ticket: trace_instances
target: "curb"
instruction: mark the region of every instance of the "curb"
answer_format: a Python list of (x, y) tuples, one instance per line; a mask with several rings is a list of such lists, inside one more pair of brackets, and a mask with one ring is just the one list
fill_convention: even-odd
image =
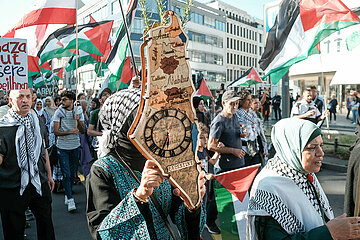
[(335, 171), (343, 173), (346, 173), (347, 171), (347, 166), (343, 165), (335, 164), (331, 163), (327, 163), (323, 162), (322, 165), (323, 168), (326, 169)]

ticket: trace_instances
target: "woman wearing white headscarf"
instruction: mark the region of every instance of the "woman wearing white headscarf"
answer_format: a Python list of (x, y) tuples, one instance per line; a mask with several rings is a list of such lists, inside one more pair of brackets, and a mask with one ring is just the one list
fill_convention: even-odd
[(44, 111), (43, 105), (43, 101), (41, 99), (37, 99), (37, 100), (36, 104), (35, 109), (38, 115), (42, 120), (46, 126), (49, 132), (50, 128), (51, 119), (49, 115), (46, 111)]
[(44, 110), (49, 114), (50, 118), (52, 118), (56, 110), (56, 108), (53, 100), (52, 97), (49, 96), (45, 98), (44, 103)]
[(275, 158), (271, 159), (255, 179), (253, 185), (250, 196), (248, 212), (248, 224), (247, 239), (317, 239), (321, 240), (334, 239), (353, 239), (360, 238), (360, 218), (346, 218), (345, 214), (335, 219), (327, 198), (314, 173), (319, 172), (323, 158), (321, 131), (317, 126), (309, 121), (291, 118), (279, 121), (272, 130), (272, 139), (276, 152)]

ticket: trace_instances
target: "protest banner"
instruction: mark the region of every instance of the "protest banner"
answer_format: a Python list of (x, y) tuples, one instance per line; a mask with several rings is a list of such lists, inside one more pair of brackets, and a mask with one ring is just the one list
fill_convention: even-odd
[(25, 39), (4, 38), (0, 38), (0, 90), (14, 90), (28, 89), (28, 76), (27, 53), (27, 43)]

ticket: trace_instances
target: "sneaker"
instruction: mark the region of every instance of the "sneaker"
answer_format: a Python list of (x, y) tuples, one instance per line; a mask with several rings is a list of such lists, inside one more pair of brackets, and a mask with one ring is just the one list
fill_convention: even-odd
[(68, 200), (68, 212), (71, 212), (76, 210), (76, 206), (73, 198), (69, 199)]
[(69, 200), (68, 199), (66, 195), (65, 196), (64, 204), (67, 205), (68, 205)]
[(214, 234), (220, 234), (220, 230), (215, 223), (207, 223), (205, 226), (207, 229), (209, 233)]

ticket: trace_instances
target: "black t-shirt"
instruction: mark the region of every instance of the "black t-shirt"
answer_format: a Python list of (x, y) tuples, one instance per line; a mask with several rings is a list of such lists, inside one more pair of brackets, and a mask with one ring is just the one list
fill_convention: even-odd
[[(240, 124), (236, 115), (233, 115), (232, 118), (227, 118), (221, 115), (223, 114), (218, 114), (214, 119), (211, 124), (210, 129), (210, 137), (217, 139), (221, 142), (227, 147), (242, 149), (242, 143), (240, 133), (241, 135), (240, 128)], [(236, 169), (241, 167), (245, 165), (245, 161), (244, 158), (239, 158), (231, 154), (220, 154), (219, 164), (220, 168), (224, 171), (228, 171)]]
[[(0, 153), (4, 156), (2, 164), (0, 166), (0, 188), (15, 188), (20, 186), (21, 180), (21, 173), (18, 164), (16, 152), (15, 139), (16, 133), (18, 126), (14, 126), (10, 127), (0, 127)], [(40, 178), (41, 183), (48, 181), (45, 165), (46, 164), (45, 151), (43, 144), (41, 144), (42, 151), (41, 151), (38, 162), (38, 166)], [(44, 139), (45, 134), (41, 129), (42, 138)]]

